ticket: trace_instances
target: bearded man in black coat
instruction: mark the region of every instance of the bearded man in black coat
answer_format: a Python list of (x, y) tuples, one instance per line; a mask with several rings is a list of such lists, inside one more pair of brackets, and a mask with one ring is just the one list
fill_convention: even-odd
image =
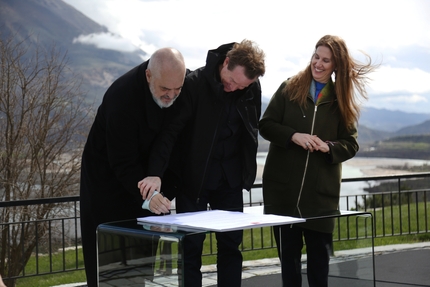
[[(186, 72), (186, 68), (182, 54), (177, 50), (170, 48), (163, 48), (156, 51), (149, 60), (134, 68), (116, 80), (109, 88), (105, 94), (89, 134), (82, 158), (80, 196), (82, 241), (87, 282), (89, 287), (98, 286), (96, 243), (96, 230), (98, 225), (106, 222), (138, 218), (153, 214), (148, 210), (142, 209), (143, 200), (136, 183), (147, 174), (149, 153), (155, 139), (162, 129), (172, 119), (176, 106), (170, 107), (179, 95), (182, 88)], [(168, 213), (170, 208), (170, 201), (160, 194), (152, 199), (149, 207), (155, 214)], [(166, 187), (165, 193), (169, 191)]]

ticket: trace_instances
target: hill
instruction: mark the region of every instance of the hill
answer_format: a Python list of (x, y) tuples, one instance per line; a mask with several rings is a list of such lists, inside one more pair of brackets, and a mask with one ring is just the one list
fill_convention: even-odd
[(403, 128), (407, 126), (411, 126), (419, 124), (427, 120), (430, 120), (430, 114), (414, 113), (409, 113), (401, 111), (395, 111), (384, 109), (378, 109), (370, 107), (366, 107), (362, 109), (360, 117), (360, 124), (368, 127), (375, 130), (394, 132), (398, 131)]
[(107, 49), (100, 49), (91, 45), (80, 44), (75, 40), (82, 35), (92, 35), (109, 32), (106, 27), (100, 25), (87, 17), (76, 9), (62, 1), (56, 0), (0, 0), (0, 38), (5, 39), (12, 36), (18, 41), (32, 41), (49, 48), (54, 45), (63, 53), (67, 52), (68, 63), (75, 73), (83, 78), (83, 90), (88, 92), (89, 101), (100, 100), (108, 86), (118, 77), (141, 62), (146, 53), (137, 49), (132, 52), (123, 52)]
[(386, 131), (376, 130), (372, 129), (361, 124), (359, 124), (358, 129), (358, 137), (360, 144), (367, 144), (382, 140), (388, 138), (393, 135), (392, 134), (392, 133)]
[(360, 150), (357, 156), (366, 157), (373, 157), (398, 158), (419, 159), (430, 160), (430, 133), (425, 135), (415, 135), (401, 136), (392, 138), (382, 141), (376, 142), (368, 148)]
[(429, 134), (430, 134), (430, 120), (427, 120), (420, 124), (416, 125), (409, 126), (402, 128), (394, 133), (396, 136), (409, 135)]

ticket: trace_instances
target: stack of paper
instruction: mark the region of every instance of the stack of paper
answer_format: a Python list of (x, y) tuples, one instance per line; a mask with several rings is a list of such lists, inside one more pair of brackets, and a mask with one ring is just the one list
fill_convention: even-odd
[(220, 232), (225, 231), (240, 230), (267, 226), (271, 226), (296, 223), (305, 222), (305, 219), (286, 216), (271, 215), (267, 214), (246, 213), (230, 211), (216, 210), (208, 210), (210, 211), (190, 212), (188, 213), (172, 214), (164, 216), (153, 216), (137, 218), (138, 222), (143, 222), (155, 224), (169, 225), (196, 229), (208, 231), (216, 231)]

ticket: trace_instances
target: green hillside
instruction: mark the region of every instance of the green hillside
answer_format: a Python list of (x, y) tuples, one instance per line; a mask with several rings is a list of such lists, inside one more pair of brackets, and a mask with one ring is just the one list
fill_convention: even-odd
[(380, 141), (375, 142), (372, 144), (359, 151), (357, 156), (366, 157), (379, 157), (398, 158), (419, 159), (430, 160), (430, 134), (425, 134), (423, 135), (415, 135), (401, 136), (395, 137)]

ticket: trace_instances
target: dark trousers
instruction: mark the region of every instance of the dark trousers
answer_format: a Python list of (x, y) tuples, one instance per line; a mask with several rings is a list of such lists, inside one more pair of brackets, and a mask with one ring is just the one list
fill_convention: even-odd
[[(242, 263), (243, 259), (239, 247), (243, 238), (243, 230), (238, 231), (226, 232), (216, 232), (217, 248), (217, 286), (222, 287), (237, 287), (241, 286)], [(243, 201), (242, 188), (230, 188), (226, 184), (215, 190), (206, 190), (204, 196), (201, 196), (198, 204), (195, 199), (192, 200), (181, 193), (176, 197), (176, 209), (178, 213), (198, 211), (206, 210), (208, 202), (212, 209), (235, 211), (243, 211)], [(185, 237), (184, 242), (184, 264), (185, 268), (182, 272), (184, 282), (184, 286), (191, 287), (202, 287), (202, 275), (200, 270), (202, 263), (201, 259), (205, 234), (198, 234)]]
[[(118, 203), (115, 207), (104, 205), (96, 209), (90, 205), (87, 195), (81, 193), (80, 210), (82, 244), (85, 269), (88, 287), (98, 287), (97, 245), (97, 240), (96, 233), (98, 225), (106, 222), (123, 220), (146, 216), (150, 214), (149, 211), (143, 210), (139, 210), (140, 206), (131, 204), (126, 204)], [(157, 248), (158, 240), (154, 242), (147, 243), (153, 248)], [(152, 255), (153, 250), (149, 249), (148, 252), (148, 256)]]
[(307, 274), (308, 282), (310, 287), (328, 287), (329, 260), (332, 253), (332, 234), (319, 232), (299, 227), (295, 225), (284, 225), (280, 227), (274, 227), (274, 233), (278, 248), (278, 252), (281, 262), (281, 266), (283, 287), (300, 287), (302, 283), (301, 266), (301, 252), (304, 245), (303, 238), (305, 239), (307, 258)]

